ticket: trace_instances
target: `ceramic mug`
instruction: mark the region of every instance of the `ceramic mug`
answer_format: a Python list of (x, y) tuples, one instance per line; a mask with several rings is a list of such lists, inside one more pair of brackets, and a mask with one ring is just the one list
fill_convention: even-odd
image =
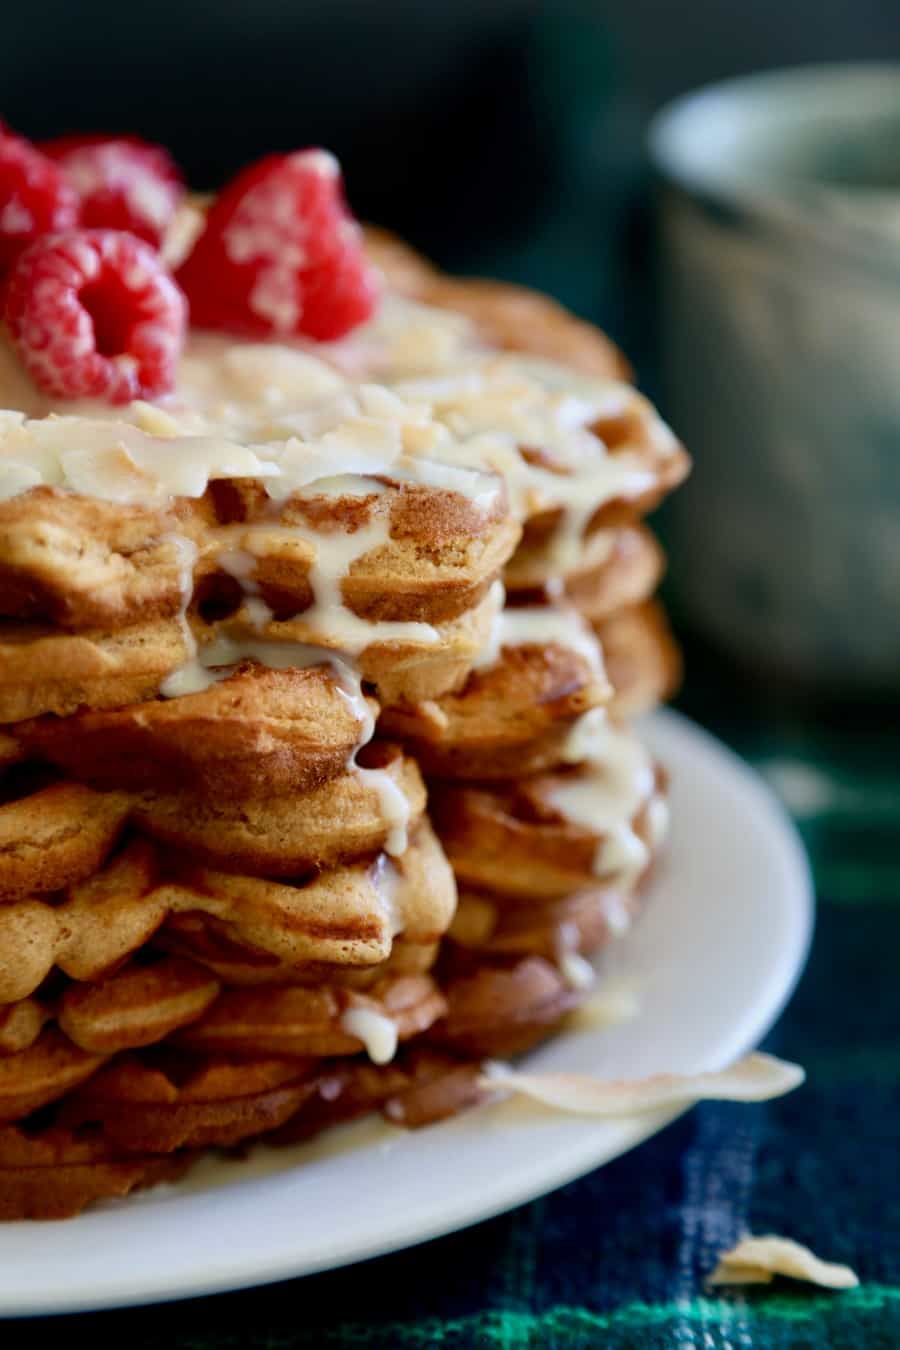
[(667, 415), (696, 458), (693, 480), (672, 503), (670, 539), (675, 590), (689, 617), (745, 662), (833, 691), (900, 690), (900, 65), (810, 67), (736, 79), (681, 98), (657, 116), (651, 129), (649, 148), (663, 183), (663, 369)]

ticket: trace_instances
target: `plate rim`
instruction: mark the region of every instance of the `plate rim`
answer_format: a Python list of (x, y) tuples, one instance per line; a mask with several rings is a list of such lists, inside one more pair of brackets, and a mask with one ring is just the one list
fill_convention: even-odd
[[(596, 1144), (591, 1147), (577, 1141), (537, 1177), (517, 1171), (507, 1180), (502, 1178), (484, 1201), (473, 1205), (470, 1198), (452, 1203), (430, 1223), (418, 1222), (407, 1231), (396, 1231), (361, 1242), (350, 1254), (338, 1255), (325, 1251), (321, 1258), (303, 1256), (300, 1261), (287, 1250), (278, 1260), (266, 1252), (258, 1266), (244, 1267), (239, 1274), (227, 1267), (198, 1274), (194, 1267), (184, 1274), (153, 1268), (149, 1274), (138, 1270), (126, 1288), (114, 1278), (93, 1289), (66, 1290), (61, 1296), (51, 1291), (37, 1302), (31, 1293), (20, 1299), (0, 1286), (0, 1320), (77, 1313), (169, 1302), (242, 1290), (354, 1265), (416, 1246), (499, 1216), (567, 1184), (638, 1146), (692, 1108), (690, 1104), (656, 1111), (629, 1128), (627, 1141), (612, 1154)], [(750, 1050), (774, 1026), (795, 988), (806, 963), (814, 928), (814, 886), (809, 860), (795, 825), (774, 791), (755, 769), (709, 731), (672, 709), (659, 709), (637, 725), (638, 733), (696, 743), (721, 772), (739, 780), (755, 802), (789, 862), (793, 874), (791, 950), (780, 952), (777, 976), (757, 998), (751, 1011), (742, 1021), (737, 1035), (724, 1038), (719, 1059), (724, 1063)], [(78, 1219), (61, 1221), (77, 1233)]]

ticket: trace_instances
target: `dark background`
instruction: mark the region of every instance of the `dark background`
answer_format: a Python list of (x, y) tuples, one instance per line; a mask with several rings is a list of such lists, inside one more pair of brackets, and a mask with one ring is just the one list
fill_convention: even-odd
[(353, 204), (361, 216), (393, 227), (448, 267), (502, 275), (542, 286), (611, 330), (647, 370), (653, 356), (644, 282), (648, 267), (643, 136), (650, 111), (678, 92), (730, 74), (796, 62), (900, 57), (900, 14), (894, 0), (752, 0), (694, 0), (687, 6), (660, 0), (599, 0), (542, 4), (532, 0), (392, 0), (334, 0), (310, 4), (295, 0), (37, 0), (3, 7), (0, 49), (0, 110), (13, 126), (34, 137), (81, 129), (134, 131), (170, 145), (195, 187), (214, 187), (243, 163), (267, 151), (320, 142), (343, 160)]

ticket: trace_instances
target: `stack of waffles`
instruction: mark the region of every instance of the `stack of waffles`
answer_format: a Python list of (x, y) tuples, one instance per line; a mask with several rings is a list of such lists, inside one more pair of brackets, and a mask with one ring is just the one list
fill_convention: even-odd
[(178, 1173), (206, 1148), (293, 1140), (373, 1107), (404, 1125), (423, 1125), (478, 1101), (483, 1058), (516, 1054), (558, 1029), (594, 983), (587, 957), (626, 928), (666, 829), (665, 781), (627, 722), (668, 693), (678, 658), (653, 595), (662, 554), (640, 519), (686, 474), (687, 460), (603, 338), (541, 298), (510, 288), (447, 280), (391, 239), (373, 233), (368, 246), (387, 283), (377, 314), (340, 341), (283, 345), (196, 331), (188, 337), (173, 395), (117, 406), (52, 401), (29, 381), (9, 349), (0, 355), (0, 576), (0, 1217), (57, 1217)]

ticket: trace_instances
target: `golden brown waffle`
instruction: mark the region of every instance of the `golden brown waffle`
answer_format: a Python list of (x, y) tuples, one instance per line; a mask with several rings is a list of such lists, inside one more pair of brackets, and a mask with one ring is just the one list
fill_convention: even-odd
[(97, 1130), (68, 1130), (52, 1125), (46, 1128), (9, 1126), (0, 1129), (0, 1220), (31, 1219), (60, 1219), (74, 1216), (96, 1201), (106, 1198), (121, 1197), (141, 1187), (178, 1179), (192, 1160), (192, 1155), (156, 1157), (119, 1157), (104, 1143)]
[(446, 1002), (431, 977), (422, 975), (384, 979), (364, 993), (333, 986), (273, 988), (227, 991), (221, 994), (206, 1013), (174, 1038), (174, 1043), (192, 1051), (257, 1055), (268, 1054), (290, 1057), (358, 1055), (364, 1046), (360, 1038), (345, 1028), (346, 1013), (365, 1012), (391, 1023), (400, 1042), (426, 1031), (446, 1010)]
[(94, 1055), (105, 1056), (166, 1041), (194, 1051), (296, 1057), (358, 1055), (366, 1045), (344, 1025), (346, 1013), (363, 1011), (392, 1024), (401, 1042), (422, 1032), (446, 1011), (443, 998), (430, 976), (383, 976), (365, 992), (324, 984), (223, 991), (219, 981), (207, 970), (182, 958), (159, 955), (154, 959), (133, 964), (95, 983), (70, 983), (52, 999), (43, 1003), (33, 998), (8, 1006), (0, 1038), (0, 1055), (19, 1055), (37, 1042), (47, 1021), (54, 1020), (73, 1045)]
[(101, 866), (124, 826), (129, 810), (129, 799), (121, 793), (100, 794), (80, 784), (61, 782), (44, 783), (25, 769), (13, 769), (2, 782), (3, 798), (0, 807), (0, 902), (19, 900), (32, 895), (57, 891), (90, 876)]
[[(320, 646), (326, 659), (330, 648), (339, 656), (342, 644), (336, 638), (328, 641), (305, 616), (259, 623), (256, 611), (243, 606), (227, 617), (209, 621), (192, 614), (189, 625), (176, 618), (153, 620), (112, 632), (88, 630), (72, 633), (37, 622), (0, 621), (0, 723), (14, 723), (46, 714), (68, 716), (84, 708), (102, 710), (155, 699), (165, 681), (189, 661), (195, 641), (202, 647), (223, 637), (236, 643), (283, 642)], [(372, 628), (373, 640), (360, 651), (359, 671), (384, 701), (415, 700), (437, 696), (463, 683), (488, 636), (497, 604), (490, 592), (458, 617), (400, 637), (378, 638), (379, 628)]]
[[(205, 869), (169, 858), (164, 878), (155, 849), (145, 840), (134, 841), (93, 878), (73, 886), (53, 904), (31, 899), (0, 905), (0, 1004), (14, 1003), (33, 994), (55, 966), (77, 981), (97, 981), (155, 936), (165, 942), (167, 922), (179, 916), (204, 922), (197, 942), (177, 927), (173, 935), (179, 951), (204, 962), (204, 936), (209, 927), (225, 946), (224, 965), (259, 974), (261, 983), (274, 974), (280, 984), (324, 977), (346, 967), (366, 970), (389, 960), (395, 940), (424, 951), (426, 960), (452, 920), (456, 899), (454, 877), (426, 819), (414, 827), (406, 853), (394, 860), (382, 855), (321, 872), (297, 882), (279, 882)], [(207, 963), (216, 972), (215, 958)]]
[(569, 987), (554, 966), (538, 957), (530, 956), (511, 965), (482, 965), (467, 973), (450, 978), (441, 985), (448, 1004), (447, 1015), (429, 1030), (428, 1039), (430, 1043), (459, 1055), (474, 1058), (483, 1056), (504, 1057), (521, 1053), (552, 1033), (583, 999), (583, 994)]
[[(294, 617), (314, 601), (311, 573), (321, 544), (327, 546), (337, 534), (349, 536), (348, 570), (337, 577), (345, 606), (362, 620), (440, 623), (456, 618), (477, 603), (514, 549), (521, 529), (511, 519), (501, 481), (488, 472), (479, 479), (484, 489), (477, 502), (458, 491), (384, 477), (370, 495), (305, 492), (276, 504), (253, 479), (217, 480), (201, 500), (176, 499), (163, 509), (109, 502), (41, 485), (0, 504), (0, 613), (12, 619), (51, 622), (67, 629), (100, 634), (174, 617), (194, 598), (200, 606), (236, 608), (243, 590), (228, 562), (237, 554), (247, 555), (252, 590), (281, 617)], [(354, 535), (372, 535), (372, 545), (353, 558)]]
[(154, 700), (112, 710), (78, 712), (66, 718), (45, 717), (11, 727), (11, 734), (27, 754), (52, 762), (76, 778), (104, 787), (169, 789), (174, 785), (201, 796), (230, 800), (307, 790), (339, 775), (365, 734), (361, 715), (375, 716), (377, 704), (351, 700), (332, 667), (326, 662), (303, 669), (269, 669), (254, 662), (244, 662), (207, 690), (168, 700)]
[[(648, 402), (635, 392), (632, 396), (634, 407), (628, 418), (600, 419), (589, 428), (599, 438), (598, 455), (605, 454), (613, 458), (628, 455), (633, 463), (651, 482), (646, 486), (619, 492), (599, 503), (584, 525), (581, 537), (582, 545), (594, 532), (632, 525), (659, 505), (663, 498), (683, 481), (689, 472), (690, 462), (684, 449), (658, 443), (654, 433), (655, 414)], [(550, 506), (537, 510), (526, 519), (521, 540), (527, 550), (549, 550), (564, 522), (564, 513), (561, 507)], [(534, 462), (553, 473), (565, 473), (550, 452), (531, 452)]]
[(119, 1057), (63, 1102), (59, 1115), (61, 1123), (71, 1128), (87, 1124), (100, 1127), (105, 1144), (119, 1154), (165, 1154), (184, 1148), (228, 1147), (280, 1126), (316, 1091), (320, 1061), (269, 1057), (248, 1059), (181, 1054), (163, 1047)]
[[(490, 590), (478, 603), (458, 617), (422, 633), (390, 638), (374, 638), (357, 656), (355, 664), (362, 679), (372, 686), (375, 696), (384, 703), (401, 701), (415, 702), (440, 696), (464, 683), (476, 658), (488, 640), (497, 608), (497, 596)], [(255, 612), (245, 606), (226, 618), (206, 625), (194, 624), (201, 645), (219, 638), (241, 641), (311, 644), (341, 656), (340, 642), (327, 643), (302, 615), (292, 619), (274, 619), (260, 624)]]
[(457, 279), (441, 273), (399, 238), (377, 227), (365, 227), (366, 249), (395, 291), (432, 305), (463, 313), (473, 320), (489, 344), (552, 358), (592, 375), (621, 379), (630, 379), (631, 369), (624, 357), (600, 331), (576, 317), (545, 295), (512, 284), (471, 278)]
[(123, 969), (97, 983), (69, 985), (56, 1003), (57, 1025), (75, 1045), (95, 1053), (110, 1054), (155, 1043), (202, 1017), (219, 994), (220, 984), (209, 972), (177, 957), (166, 957), (151, 964)]
[[(0, 1219), (70, 1217), (100, 1199), (125, 1195), (137, 1188), (178, 1179), (198, 1154), (184, 1149), (167, 1153), (139, 1149), (139, 1138), (173, 1144), (181, 1135), (221, 1143), (244, 1142), (263, 1130), (267, 1142), (286, 1144), (309, 1137), (328, 1127), (379, 1108), (390, 1122), (414, 1129), (455, 1114), (489, 1097), (479, 1064), (427, 1046), (414, 1045), (389, 1065), (375, 1066), (360, 1058), (312, 1065), (302, 1061), (232, 1061), (163, 1054), (150, 1062), (124, 1057), (58, 1110), (49, 1124), (10, 1124), (0, 1129)], [(273, 1129), (268, 1126), (283, 1115), (286, 1121)], [(246, 1090), (236, 1097), (231, 1095), (240, 1084)]]
[(473, 672), (460, 692), (415, 705), (384, 708), (379, 724), (383, 733), (401, 740), (414, 755), (425, 774), (443, 777), (495, 780), (533, 773), (562, 762), (570, 730), (584, 713), (607, 702), (610, 689), (584, 654), (552, 642), (504, 647), (498, 660), (487, 668)]
[(38, 622), (0, 621), (0, 722), (11, 723), (48, 713), (66, 716), (84, 706), (105, 709), (155, 697), (165, 678), (184, 663), (190, 653), (184, 627), (175, 617), (140, 622), (115, 630), (88, 630), (72, 633)]
[(22, 1119), (41, 1107), (62, 1097), (91, 1076), (103, 1063), (105, 1055), (86, 1052), (76, 1046), (55, 1028), (45, 1029), (35, 1042), (17, 1053), (0, 1057), (0, 1122)]
[(561, 578), (553, 549), (545, 543), (522, 544), (505, 568), (504, 577), (508, 602), (515, 605), (547, 603), (561, 582), (563, 595), (590, 622), (603, 620), (616, 612), (645, 600), (658, 586), (664, 567), (664, 557), (660, 546), (646, 527), (631, 525), (608, 531), (597, 531), (584, 540), (577, 560)]
[(46, 1024), (54, 1020), (73, 1044), (94, 1054), (105, 1055), (154, 1043), (202, 1015), (220, 992), (220, 984), (210, 972), (177, 957), (158, 956), (156, 960), (128, 966), (92, 983), (69, 983), (62, 990), (4, 1005), (0, 1019), (0, 1056), (19, 1053), (35, 1043)]
[(398, 481), (382, 474), (370, 495), (307, 492), (275, 507), (263, 489), (249, 480), (220, 481), (211, 489), (222, 524), (205, 537), (198, 573), (204, 580), (199, 596), (220, 606), (240, 599), (241, 589), (219, 560), (239, 552), (249, 556), (254, 590), (279, 618), (299, 616), (314, 600), (310, 576), (319, 537), (327, 545), (336, 535), (381, 534), (381, 539), (349, 562), (339, 587), (343, 603), (352, 614), (370, 622), (418, 622), (441, 625), (459, 617), (478, 603), (516, 546), (521, 529), (511, 518), (501, 481), (488, 472), (480, 475), (490, 502), (474, 501), (460, 492)]
[[(228, 987), (278, 986), (327, 980), (348, 988), (367, 989), (386, 976), (426, 974), (436, 962), (440, 937), (427, 940), (406, 934), (394, 936), (388, 957), (373, 966), (348, 966), (325, 962), (294, 963), (254, 948), (227, 935), (217, 919), (195, 912), (171, 914), (154, 938), (154, 947), (185, 957), (204, 966)], [(449, 865), (442, 859), (439, 865), (436, 896), (442, 904), (455, 890)]]
[(202, 509), (190, 502), (167, 510), (95, 499), (43, 485), (0, 503), (0, 615), (23, 620), (40, 620), (71, 630), (112, 630), (176, 616), (183, 603), (184, 550), (177, 537), (195, 537), (202, 529)]
[(290, 791), (279, 796), (224, 800), (199, 798), (191, 790), (164, 792), (148, 790), (136, 797), (133, 814), (140, 827), (154, 838), (212, 864), (271, 877), (296, 876), (315, 868), (327, 867), (383, 849), (391, 831), (382, 783), (404, 803), (408, 818), (415, 821), (425, 808), (425, 790), (416, 763), (387, 742), (373, 742), (361, 752), (358, 763), (378, 772), (378, 777), (350, 768), (329, 781), (296, 793)]
[(480, 1063), (465, 1060), (426, 1045), (415, 1044), (400, 1051), (393, 1063), (377, 1066), (358, 1059), (335, 1065), (320, 1081), (319, 1090), (286, 1125), (266, 1137), (266, 1142), (280, 1145), (296, 1143), (335, 1125), (379, 1109), (391, 1123), (410, 1128), (418, 1128), (452, 1116), (486, 1099), (491, 1094), (483, 1083)]
[(192, 658), (192, 635), (181, 615), (185, 608), (200, 644), (224, 634), (257, 642), (265, 637), (359, 651), (362, 677), (400, 696), (415, 698), (442, 691), (464, 679), (490, 623), (489, 589), (518, 540), (519, 528), (510, 518), (502, 485), (495, 475), (456, 470), (486, 487), (475, 500), (456, 490), (384, 479), (368, 495), (305, 494), (276, 504), (251, 480), (215, 483), (202, 502), (177, 502), (170, 512), (116, 505), (41, 486), (0, 505), (9, 517), (8, 539), (0, 529), (0, 612), (11, 616), (0, 623), (0, 721), (10, 723), (46, 713), (65, 715), (82, 708), (105, 709), (155, 697), (165, 680)]
[(674, 694), (681, 680), (682, 665), (680, 651), (672, 635), (665, 612), (659, 603), (651, 600), (633, 608), (622, 611), (595, 625), (594, 629), (603, 649), (606, 670), (615, 692), (610, 707), (611, 713), (620, 718), (635, 717), (663, 702)]
[[(650, 862), (658, 843), (655, 808), (664, 784), (660, 774), (631, 811), (617, 821), (615, 835), (601, 822), (592, 827), (567, 817), (553, 799), (557, 793), (588, 782), (594, 776), (604, 774), (588, 764), (511, 782), (491, 785), (440, 783), (432, 793), (432, 817), (461, 887), (543, 902), (565, 898), (585, 888), (605, 884), (633, 884)], [(621, 834), (637, 855), (634, 865), (616, 835)]]
[(544, 902), (466, 889), (462, 891), (448, 939), (466, 952), (490, 958), (510, 958), (536, 955), (556, 964), (569, 953), (584, 955), (595, 953), (625, 930), (637, 909), (640, 888), (587, 886), (564, 897)]

